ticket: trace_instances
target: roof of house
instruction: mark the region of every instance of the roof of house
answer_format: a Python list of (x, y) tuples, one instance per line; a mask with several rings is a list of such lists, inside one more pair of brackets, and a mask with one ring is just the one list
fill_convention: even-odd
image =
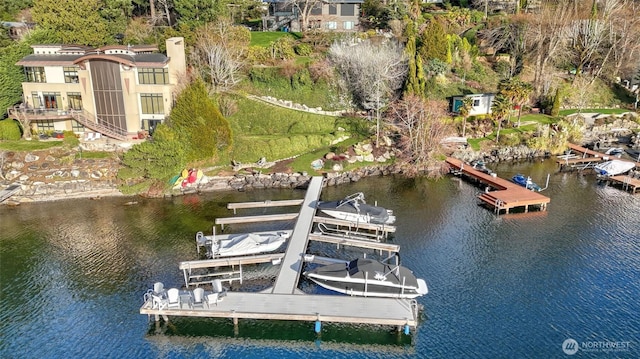
[[(164, 54), (150, 51), (157, 51), (157, 47), (152, 45), (132, 46), (124, 46), (120, 45), (97, 48), (75, 45), (34, 45), (33, 48), (45, 48), (49, 47), (57, 49), (55, 53), (51, 54), (31, 54), (26, 56), (16, 63), (16, 65), (27, 66), (72, 66), (87, 61), (98, 59), (117, 62), (132, 67), (163, 67), (169, 62), (169, 58)], [(124, 53), (117, 53), (121, 51)]]

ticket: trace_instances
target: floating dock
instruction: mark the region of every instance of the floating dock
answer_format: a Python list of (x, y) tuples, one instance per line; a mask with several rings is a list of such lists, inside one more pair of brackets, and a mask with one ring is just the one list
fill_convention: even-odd
[(541, 194), (527, 189), (510, 181), (483, 172), (475, 169), (472, 166), (454, 158), (447, 158), (446, 161), (451, 167), (454, 173), (467, 177), (487, 186), (487, 191), (478, 196), (482, 202), (492, 207), (498, 215), (502, 212), (509, 213), (512, 209), (523, 208), (526, 213), (534, 206), (544, 211), (550, 202), (550, 198)]
[[(186, 316), (231, 318), (237, 328), (238, 319), (261, 319), (294, 320), (315, 322), (315, 331), (320, 332), (322, 322), (387, 325), (397, 326), (398, 330), (404, 327), (404, 333), (408, 335), (410, 329), (418, 326), (419, 307), (416, 300), (410, 299), (368, 297), (354, 297), (343, 295), (319, 295), (305, 294), (297, 288), (299, 282), (309, 240), (320, 240), (341, 245), (348, 245), (388, 251), (399, 250), (398, 246), (371, 241), (328, 236), (310, 233), (316, 219), (316, 205), (319, 199), (323, 184), (323, 177), (313, 177), (310, 182), (304, 200), (297, 202), (301, 207), (299, 213), (288, 214), (287, 220), (296, 218), (296, 222), (284, 253), (196, 261), (180, 262), (180, 268), (184, 274), (186, 287), (199, 284), (210, 283), (215, 279), (231, 282), (242, 278), (242, 264), (271, 263), (280, 265), (280, 270), (273, 286), (259, 293), (241, 292), (227, 292), (223, 299), (214, 303), (195, 303), (193, 290), (186, 289), (180, 292), (180, 303), (171, 307), (162, 306), (148, 295), (140, 310), (141, 314), (154, 315), (157, 322), (162, 317), (166, 320), (171, 316)], [(274, 215), (279, 217), (260, 216), (248, 217), (235, 217), (237, 220), (216, 221), (216, 223), (242, 223), (242, 221), (257, 221), (256, 217), (275, 219), (286, 215)], [(229, 206), (229, 209), (271, 206), (278, 201)], [(199, 274), (195, 270), (214, 267), (219, 270), (211, 273)], [(204, 293), (217, 295), (218, 292), (208, 291)], [(282, 204), (293, 205), (292, 201)]]

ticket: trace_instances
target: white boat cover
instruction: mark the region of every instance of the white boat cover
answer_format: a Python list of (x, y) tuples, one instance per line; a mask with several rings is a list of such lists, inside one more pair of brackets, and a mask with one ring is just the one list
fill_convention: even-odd
[(612, 160), (610, 161), (604, 162), (596, 165), (594, 168), (597, 173), (604, 176), (613, 176), (624, 173), (630, 170), (635, 167), (635, 163), (631, 162), (619, 160)]

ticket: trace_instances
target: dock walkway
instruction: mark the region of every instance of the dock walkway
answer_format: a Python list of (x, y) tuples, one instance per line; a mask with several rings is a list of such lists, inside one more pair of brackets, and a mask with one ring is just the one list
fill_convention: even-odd
[(475, 169), (470, 165), (464, 163), (460, 160), (453, 158), (447, 158), (446, 161), (456, 172), (471, 178), (494, 189), (493, 191), (487, 191), (477, 197), (488, 205), (493, 207), (498, 214), (502, 211), (509, 213), (511, 209), (518, 208), (523, 208), (527, 213), (531, 206), (539, 206), (541, 210), (545, 210), (548, 203), (550, 203), (550, 199), (542, 194), (529, 190), (512, 182), (499, 177), (490, 175)]
[(237, 324), (237, 319), (269, 319), (274, 320), (321, 321), (344, 323), (353, 323), (417, 327), (418, 307), (415, 300), (371, 297), (356, 297), (337, 295), (304, 295), (242, 292), (227, 292), (223, 299), (215, 304), (205, 303), (201, 306), (194, 306), (189, 299), (190, 291), (181, 291), (181, 303), (179, 307), (161, 309), (153, 306), (153, 301), (147, 301), (140, 309), (140, 314), (170, 316), (184, 316), (230, 318)]
[(316, 176), (311, 179), (295, 225), (286, 250), (285, 255), (282, 261), (281, 268), (273, 288), (272, 294), (294, 294), (299, 278), (303, 262), (303, 258), (307, 247), (311, 230), (313, 225), (313, 221), (316, 211), (316, 205), (321, 193), (323, 182), (323, 177)]

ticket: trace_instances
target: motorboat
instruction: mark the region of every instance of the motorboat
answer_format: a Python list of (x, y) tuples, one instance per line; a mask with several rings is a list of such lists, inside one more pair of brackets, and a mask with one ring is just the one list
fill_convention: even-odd
[(321, 266), (312, 270), (304, 272), (305, 276), (317, 284), (327, 289), (353, 296), (400, 298), (414, 298), (427, 294), (428, 290), (426, 283), (423, 279), (416, 278), (412, 271), (396, 263), (392, 264), (387, 262), (390, 258), (384, 261), (362, 258), (353, 260)]
[(196, 233), (196, 241), (199, 248), (204, 246), (207, 250), (207, 257), (212, 258), (241, 256), (272, 252), (281, 247), (285, 241), (289, 238), (291, 231), (271, 231), (269, 232), (246, 233), (240, 234), (216, 235), (206, 236), (201, 232)]
[(610, 148), (604, 153), (607, 155), (614, 156), (620, 158), (624, 152), (625, 152), (623, 148)]
[(605, 161), (607, 162), (600, 163), (594, 166), (594, 170), (598, 175), (607, 177), (619, 175), (627, 172), (635, 167), (635, 163), (629, 161), (617, 160)]
[(636, 161), (640, 161), (640, 149), (630, 148), (626, 148), (625, 151), (632, 159)]
[(316, 208), (323, 213), (332, 217), (339, 219), (360, 223), (387, 224), (393, 224), (396, 219), (392, 211), (381, 207), (366, 204), (363, 192), (358, 192), (338, 201), (319, 201)]
[(486, 167), (485, 162), (481, 160), (475, 160), (470, 163), (472, 166), (472, 168), (484, 173), (491, 175), (495, 175), (495, 173), (493, 171)]
[(525, 176), (522, 174), (517, 174), (512, 177), (512, 181), (517, 184), (526, 188), (533, 191), (538, 192), (542, 190), (542, 188), (538, 185), (532, 181), (531, 177), (527, 176)]

